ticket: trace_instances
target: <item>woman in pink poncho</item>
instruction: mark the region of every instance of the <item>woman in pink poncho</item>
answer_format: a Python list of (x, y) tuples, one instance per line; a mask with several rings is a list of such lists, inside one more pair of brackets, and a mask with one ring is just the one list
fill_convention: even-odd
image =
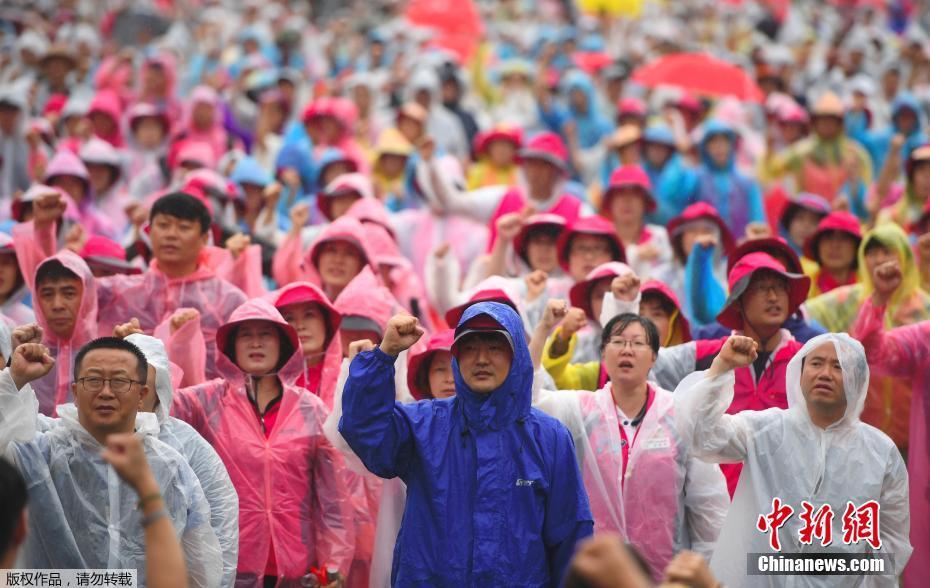
[[(729, 507), (725, 478), (717, 466), (703, 462), (692, 456), (678, 434), (672, 394), (647, 381), (647, 376), (657, 357), (659, 346), (658, 332), (650, 320), (631, 314), (619, 314), (606, 324), (601, 342), (602, 361), (611, 379), (599, 391), (534, 391), (533, 406), (559, 419), (573, 434), (597, 532), (618, 532), (644, 556), (657, 582), (675, 554), (682, 549), (691, 549), (709, 558)], [(543, 337), (568, 310), (564, 301), (551, 301), (534, 337)]]
[[(849, 333), (863, 344), (873, 376), (887, 376), (910, 379), (913, 392), (910, 405), (908, 460), (910, 515), (910, 541), (914, 551), (903, 573), (904, 586), (909, 588), (923, 586), (930, 574), (930, 438), (927, 433), (930, 422), (930, 320), (886, 330), (885, 326), (886, 305), (876, 303), (874, 295), (860, 307), (857, 321)], [(907, 411), (907, 407), (898, 406), (897, 410)]]
[(338, 569), (344, 578), (352, 561), (354, 535), (345, 480), (346, 471), (341, 456), (325, 438), (322, 427), (328, 412), (321, 399), (295, 384), (304, 364), (297, 333), (268, 301), (254, 298), (240, 306), (216, 335), (218, 362), (222, 377), (177, 392), (172, 405), (172, 415), (189, 423), (214, 447), (224, 463), (239, 496), (239, 521), (240, 539), (237, 586), (262, 586), (267, 578), (277, 578), (277, 585), (294, 585), (313, 567)]
[(226, 153), (235, 149), (242, 149), (241, 141), (230, 135), (223, 126), (223, 118), (220, 97), (212, 87), (200, 85), (192, 91), (181, 129), (175, 139), (206, 143), (213, 149), (214, 161), (219, 161)]
[(297, 282), (286, 286), (272, 294), (272, 301), (283, 317), (297, 332), (305, 362), (303, 370), (296, 384), (320, 396), (327, 408), (333, 410), (333, 396), (342, 358), (342, 348), (339, 336), (339, 329), (342, 319), (341, 315), (318, 287), (308, 282)]

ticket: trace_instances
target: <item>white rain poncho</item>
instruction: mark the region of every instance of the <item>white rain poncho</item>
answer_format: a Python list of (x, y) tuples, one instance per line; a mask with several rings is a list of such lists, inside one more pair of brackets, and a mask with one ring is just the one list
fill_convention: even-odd
[[(782, 554), (827, 552), (842, 553), (888, 553), (894, 556), (895, 574), (899, 575), (910, 557), (908, 487), (906, 467), (892, 440), (879, 430), (860, 421), (869, 379), (869, 370), (861, 343), (844, 334), (824, 334), (809, 340), (787, 365), (786, 383), (789, 408), (724, 414), (733, 398), (734, 372), (708, 379), (706, 372), (696, 372), (683, 380), (673, 395), (682, 438), (692, 440), (692, 451), (706, 461), (725, 463), (744, 462), (743, 472), (710, 565), (718, 580), (729, 586), (852, 586), (897, 586), (896, 578), (890, 575), (854, 576), (747, 576), (747, 553), (772, 553), (768, 535), (755, 529), (759, 515), (771, 513), (773, 497), (794, 509), (794, 514), (778, 532)], [(824, 343), (834, 343), (841, 366), (847, 405), (844, 417), (824, 430), (812, 424), (800, 386), (802, 359)], [(843, 544), (843, 514), (849, 501), (857, 507), (870, 500), (879, 502), (882, 547), (874, 551), (866, 541), (851, 545)], [(815, 510), (828, 503), (833, 512), (833, 544), (823, 548), (816, 537), (811, 545), (800, 544), (802, 501), (810, 502)]]
[(677, 435), (672, 394), (650, 384), (652, 400), (634, 438), (624, 480), (623, 467), (623, 447), (617, 410), (609, 383), (598, 391), (536, 391), (539, 386), (534, 386), (534, 406), (558, 419), (571, 431), (595, 523), (595, 532), (618, 532), (644, 556), (657, 580), (676, 553), (683, 549), (693, 550), (709, 558), (729, 507), (729, 498), (724, 477), (718, 467), (695, 458), (689, 454), (690, 446)]
[[(37, 425), (38, 403), (35, 393), (28, 384), (18, 391), (8, 369), (0, 373), (0, 449), (19, 469), (27, 483), (29, 500), (27, 537), (17, 559), (17, 567), (51, 569), (126, 568), (138, 570), (141, 587), (145, 581), (145, 536), (141, 525), (142, 513), (137, 507), (139, 497), (99, 455), (103, 448), (78, 421), (77, 410), (73, 404), (59, 405), (59, 419), (46, 419), (47, 430), (39, 433)], [(137, 432), (142, 436), (146, 455), (185, 555), (189, 579), (192, 586), (219, 586), (222, 574), (222, 561), (219, 544), (210, 523), (210, 509), (194, 472), (179, 453), (155, 437), (157, 428), (155, 415), (141, 413), (136, 417)]]
[(225, 465), (211, 445), (190, 425), (169, 415), (173, 395), (172, 368), (162, 340), (142, 334), (134, 334), (125, 338), (143, 352), (148, 362), (156, 370), (156, 382), (155, 391), (159, 402), (155, 410), (159, 427), (158, 438), (179, 452), (188, 462), (198, 479), (210, 508), (210, 522), (219, 542), (223, 560), (222, 586), (231, 586), (235, 583), (238, 556), (239, 536), (238, 519), (239, 505), (238, 496), (227, 472)]

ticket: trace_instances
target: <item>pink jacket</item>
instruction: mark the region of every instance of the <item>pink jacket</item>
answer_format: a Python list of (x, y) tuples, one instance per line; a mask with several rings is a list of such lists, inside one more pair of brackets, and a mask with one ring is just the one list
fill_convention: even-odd
[(623, 468), (624, 445), (616, 407), (609, 384), (595, 392), (563, 391), (537, 393), (534, 406), (556, 417), (572, 431), (580, 458), (579, 462), (595, 522), (595, 533), (607, 531), (618, 533), (635, 546), (649, 564), (657, 581), (675, 554), (682, 549), (691, 549), (709, 558), (729, 507), (729, 499), (724, 478), (718, 467), (690, 456), (686, 445), (679, 437), (676, 429), (672, 394), (650, 385), (646, 413), (631, 443), (625, 474)]
[(40, 413), (50, 416), (57, 416), (56, 407), (61, 404), (74, 401), (70, 385), (72, 380), (73, 360), (79, 349), (85, 344), (97, 337), (98, 301), (94, 278), (89, 268), (82, 258), (69, 250), (63, 250), (37, 266), (28, 281), (31, 290), (35, 292), (35, 275), (42, 266), (52, 260), (56, 260), (79, 277), (83, 285), (83, 294), (76, 323), (70, 339), (64, 340), (55, 336), (49, 327), (36, 295), (35, 313), (38, 324), (42, 327), (44, 333), (43, 342), (57, 361), (52, 371), (44, 377), (32, 382), (39, 404)]
[[(909, 451), (907, 465), (909, 477), (910, 525), (910, 540), (914, 551), (903, 573), (904, 585), (909, 588), (923, 586), (930, 574), (930, 438), (927, 433), (930, 426), (930, 320), (885, 331), (884, 323), (885, 308), (872, 306), (871, 300), (866, 300), (850, 333), (863, 344), (873, 376), (888, 376), (910, 379), (913, 392), (909, 409)], [(907, 410), (908, 407), (897, 406), (895, 410)]]
[(222, 350), (236, 323), (249, 320), (266, 320), (274, 323), (290, 338), (295, 351), (278, 374), (283, 390), (276, 422), (267, 440), (248, 393), (249, 377), (221, 352), (216, 359), (221, 377), (194, 387), (179, 390), (173, 400), (172, 415), (189, 423), (213, 446), (224, 463), (239, 497), (239, 519), (240, 539), (238, 573), (255, 577), (255, 586), (260, 586), (270, 549), (274, 549), (279, 578), (296, 579), (306, 574), (311, 566), (335, 566), (344, 574), (348, 573), (353, 552), (353, 530), (344, 480), (346, 472), (342, 458), (325, 437), (322, 428), (328, 412), (321, 399), (294, 384), (301, 371), (303, 362), (296, 333), (269, 302), (263, 299), (253, 299), (238, 307), (216, 337), (217, 346)]

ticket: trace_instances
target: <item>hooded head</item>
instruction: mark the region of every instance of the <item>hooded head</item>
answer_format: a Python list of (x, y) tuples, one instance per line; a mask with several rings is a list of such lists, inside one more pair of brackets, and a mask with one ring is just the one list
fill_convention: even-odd
[[(703, 128), (703, 133), (699, 148), (701, 159), (704, 165), (712, 169), (726, 171), (732, 170), (735, 165), (738, 135), (730, 125), (718, 120), (711, 120), (706, 122)], [(719, 148), (716, 143), (712, 144), (711, 141), (718, 141), (721, 137), (729, 142), (729, 152), (725, 163), (721, 164), (719, 158), (715, 156), (714, 151)]]
[(303, 370), (304, 361), (300, 352), (300, 342), (296, 331), (283, 318), (276, 308), (267, 299), (256, 298), (247, 301), (238, 307), (231, 315), (228, 322), (217, 330), (216, 341), (217, 365), (226, 379), (241, 379), (249, 372), (244, 364), (257, 365), (272, 360), (273, 344), (269, 345), (262, 341), (263, 336), (260, 332), (250, 333), (251, 340), (255, 342), (249, 344), (248, 358), (239, 357), (237, 350), (243, 344), (239, 340), (243, 332), (269, 323), (277, 333), (277, 344), (278, 354), (277, 361), (261, 374), (252, 373), (253, 377), (276, 374), (283, 384), (293, 384)]
[(311, 340), (315, 337), (312, 329), (305, 329), (301, 326), (304, 321), (299, 316), (288, 322), (297, 330), (301, 345), (314, 345), (321, 344), (320, 350), (326, 351), (338, 332), (342, 317), (335, 307), (318, 287), (308, 282), (295, 282), (284, 287), (279, 290), (273, 300), (273, 304), (285, 318), (300, 305), (312, 304), (317, 306), (323, 316), (324, 330), (323, 342)]
[(516, 311), (506, 305), (494, 302), (480, 302), (469, 307), (462, 316), (455, 331), (457, 338), (473, 324), (494, 325), (494, 329), (504, 332), (512, 347), (512, 358), (508, 372), (502, 384), (489, 393), (477, 393), (467, 385), (463, 376), (461, 363), (467, 363), (473, 370), (476, 362), (459, 354), (462, 350), (453, 343), (453, 374), (456, 386), (456, 402), (462, 409), (466, 425), (471, 428), (500, 430), (513, 423), (522, 423), (530, 413), (532, 391), (533, 369), (522, 321)]
[[(451, 377), (450, 365), (448, 361), (451, 355), (451, 347), (454, 337), (454, 330), (448, 329), (431, 335), (427, 343), (426, 349), (417, 353), (411, 353), (408, 357), (407, 379), (408, 387), (413, 397), (418, 400), (449, 397), (446, 378)], [(433, 359), (444, 363), (434, 366)], [(453, 387), (451, 391), (454, 395), (454, 378), (451, 380)]]
[(340, 331), (344, 355), (347, 355), (347, 348), (351, 342), (365, 338), (363, 334), (367, 333), (377, 335), (375, 343), (379, 342), (384, 333), (389, 320), (399, 306), (391, 293), (386, 288), (379, 284), (371, 268), (366, 266), (348, 285), (340, 294), (333, 304), (342, 317)]
[[(859, 282), (864, 286), (867, 296), (877, 289), (872, 276), (872, 270), (876, 262), (871, 251), (878, 244), (889, 253), (897, 256), (902, 274), (902, 280), (889, 301), (889, 309), (895, 309), (901, 303), (908, 299), (920, 286), (920, 276), (916, 266), (915, 256), (905, 232), (900, 226), (894, 223), (884, 223), (875, 227), (864, 235), (859, 247), (858, 260)], [(879, 263), (887, 256), (882, 256)]]
[(810, 418), (812, 408), (822, 413), (829, 413), (831, 407), (840, 407), (845, 403), (838, 424), (843, 426), (856, 424), (863, 410), (867, 392), (870, 373), (863, 345), (845, 333), (826, 333), (811, 339), (796, 353), (787, 366), (786, 377), (787, 399), (789, 410)]
[(154, 412), (160, 424), (165, 422), (169, 415), (173, 396), (174, 384), (180, 381), (181, 374), (179, 368), (170, 362), (163, 342), (159, 338), (137, 333), (126, 337), (125, 340), (135, 345), (144, 355), (148, 364), (150, 374), (154, 369), (155, 377), (155, 382), (147, 382), (150, 392), (154, 391), (157, 401)]
[(43, 183), (52, 186), (60, 187), (66, 191), (76, 204), (83, 204), (92, 194), (89, 174), (87, 168), (78, 156), (72, 152), (61, 148), (53, 157), (48, 165)]
[(364, 228), (358, 220), (343, 216), (326, 227), (312, 244), (305, 259), (305, 269), (311, 277), (311, 282), (319, 283), (331, 298), (337, 297), (342, 289), (366, 266), (374, 269), (374, 255), (369, 251)]
[[(97, 297), (95, 280), (89, 267), (81, 257), (69, 250), (64, 250), (40, 263), (32, 280), (32, 289), (35, 300), (35, 313), (37, 321), (44, 331), (44, 342), (59, 346), (67, 341), (76, 349), (95, 338), (97, 334)], [(66, 330), (70, 330), (70, 337), (63, 338)]]

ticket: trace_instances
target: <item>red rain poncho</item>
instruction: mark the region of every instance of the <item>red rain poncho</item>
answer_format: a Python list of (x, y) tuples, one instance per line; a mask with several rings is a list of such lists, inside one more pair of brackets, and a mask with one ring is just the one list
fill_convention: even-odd
[(254, 585), (260, 587), (272, 549), (279, 578), (296, 579), (306, 574), (311, 566), (337, 567), (343, 574), (348, 573), (353, 551), (353, 532), (345, 482), (346, 471), (342, 458), (324, 436), (323, 427), (328, 411), (318, 397), (295, 385), (303, 364), (296, 333), (267, 300), (256, 299), (239, 306), (216, 336), (217, 346), (224, 349), (237, 324), (251, 319), (273, 322), (291, 341), (295, 351), (277, 374), (283, 388), (275, 424), (267, 435), (263, 432), (248, 390), (250, 378), (224, 353), (218, 353), (217, 362), (221, 377), (197, 386), (179, 390), (173, 400), (172, 415), (189, 423), (214, 447), (224, 463), (239, 496), (240, 536), (238, 574), (256, 579)]

